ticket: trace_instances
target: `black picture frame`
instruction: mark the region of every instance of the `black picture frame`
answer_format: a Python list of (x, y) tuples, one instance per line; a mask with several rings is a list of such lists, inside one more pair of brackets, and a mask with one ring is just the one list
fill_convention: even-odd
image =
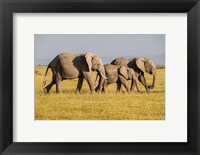
[[(84, 1), (78, 0), (0, 0), (0, 79), (0, 150), (1, 154), (62, 154), (89, 154), (87, 153), (95, 154), (132, 154), (136, 155), (151, 154), (179, 154), (184, 155), (189, 154), (193, 155), (200, 154), (200, 106), (198, 94), (199, 94), (200, 83), (198, 79), (200, 78), (200, 44), (199, 40), (200, 36), (200, 4), (199, 0), (82, 0)], [(121, 13), (128, 12), (163, 13), (187, 13), (187, 19), (188, 25), (187, 34), (188, 38), (187, 40), (188, 44), (187, 53), (187, 67), (188, 71), (187, 75), (188, 109), (188, 143), (165, 143), (167, 142), (159, 143), (124, 143), (120, 142), (116, 143), (57, 143), (53, 142), (49, 143), (36, 143), (30, 142), (26, 143), (22, 142), (13, 142), (13, 58), (13, 13), (46, 13), (48, 12), (54, 13), (59, 12), (59, 13), (68, 12), (87, 12), (91, 13), (98, 12)]]

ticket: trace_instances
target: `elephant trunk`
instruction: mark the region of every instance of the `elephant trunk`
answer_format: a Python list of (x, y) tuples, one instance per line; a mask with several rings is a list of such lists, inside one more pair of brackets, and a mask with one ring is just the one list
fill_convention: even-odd
[(107, 79), (105, 72), (105, 70), (103, 66), (100, 72), (99, 71), (100, 75), (99, 87), (99, 91), (101, 91), (104, 83)]
[[(101, 66), (97, 71), (98, 72), (97, 76), (101, 77), (99, 79), (99, 81), (98, 85), (95, 89), (96, 92), (99, 92), (106, 89), (104, 87), (104, 83), (105, 83), (107, 79), (105, 71), (103, 64), (103, 62)], [(96, 79), (97, 81), (97, 78)]]
[(150, 85), (150, 89), (154, 89), (155, 87), (156, 77), (157, 79), (156, 74), (156, 69), (154, 69), (153, 74), (153, 81), (151, 87)]

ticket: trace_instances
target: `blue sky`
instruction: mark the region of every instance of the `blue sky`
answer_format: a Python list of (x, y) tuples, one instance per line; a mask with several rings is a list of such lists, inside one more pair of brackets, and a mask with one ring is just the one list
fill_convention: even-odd
[(91, 52), (96, 54), (102, 57), (139, 57), (161, 55), (165, 55), (165, 34), (35, 34), (34, 37), (35, 62), (36, 64), (40, 60), (51, 60), (57, 55), (62, 52), (71, 53), (80, 53)]

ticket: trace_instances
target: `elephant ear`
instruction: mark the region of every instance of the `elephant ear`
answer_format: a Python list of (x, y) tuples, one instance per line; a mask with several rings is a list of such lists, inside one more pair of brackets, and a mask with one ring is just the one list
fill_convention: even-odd
[(124, 78), (128, 80), (128, 72), (127, 67), (123, 66), (122, 65), (119, 69), (119, 73), (124, 76)]
[(144, 72), (146, 72), (145, 67), (145, 59), (143, 58), (137, 58), (136, 63), (137, 67)]
[(92, 60), (94, 56), (95, 55), (89, 52), (88, 51), (85, 55), (86, 62), (88, 67), (88, 71), (90, 72), (92, 68)]

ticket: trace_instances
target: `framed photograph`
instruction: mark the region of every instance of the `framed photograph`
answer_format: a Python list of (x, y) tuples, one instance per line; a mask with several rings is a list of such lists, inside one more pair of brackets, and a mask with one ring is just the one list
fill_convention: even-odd
[(189, 1), (182, 0), (178, 1), (123, 1), (119, 0), (111, 1), (95, 1), (45, 0), (41, 1), (33, 0), (1, 0), (0, 5), (0, 19), (1, 23), (0, 30), (1, 76), (0, 85), (1, 111), (0, 146), (2, 154), (68, 154), (72, 153), (77, 154), (93, 153), (106, 154), (110, 153), (117, 154), (199, 154), (200, 145), (199, 128), (199, 115), (200, 107), (198, 101), (199, 84), (198, 80), (199, 74), (199, 26), (200, 4), (199, 0)]
[[(35, 34), (34, 38), (35, 70), (35, 120), (165, 120), (165, 34)], [(89, 14), (84, 14), (81, 18), (91, 18)], [(107, 18), (113, 19), (113, 15), (106, 14)], [(67, 48), (69, 52), (58, 52), (63, 50)], [(94, 53), (83, 51), (95, 51)], [(127, 66), (121, 66), (122, 63)], [(149, 99), (150, 94), (153, 96)], [(130, 18), (135, 18), (135, 15)], [(57, 68), (54, 69), (54, 64)], [(75, 51), (82, 51), (82, 53)], [(136, 90), (134, 92), (134, 85)]]

